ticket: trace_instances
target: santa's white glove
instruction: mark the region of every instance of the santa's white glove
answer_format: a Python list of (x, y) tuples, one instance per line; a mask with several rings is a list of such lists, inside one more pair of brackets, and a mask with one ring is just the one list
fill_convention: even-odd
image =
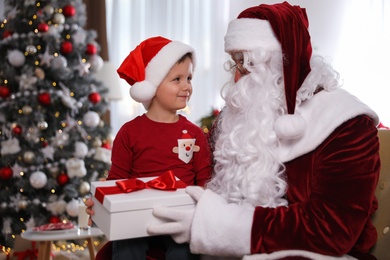
[(191, 233), (190, 248), (193, 253), (217, 256), (236, 257), (241, 257), (251, 253), (251, 232), (253, 220), (254, 208), (251, 204), (242, 204), (228, 203), (223, 197), (207, 188), (199, 201), (198, 201), (191, 228)]
[[(153, 209), (153, 215), (162, 220), (166, 222), (159, 224), (154, 224), (150, 225), (147, 229), (148, 233), (154, 235), (161, 235), (166, 234), (171, 235), (175, 242), (180, 243), (190, 242), (190, 234), (191, 226), (195, 210), (195, 208), (189, 209), (180, 209), (168, 207), (157, 207)], [(198, 186), (190, 186), (186, 188), (186, 192), (194, 199), (196, 203), (200, 199), (204, 192), (204, 189)]]

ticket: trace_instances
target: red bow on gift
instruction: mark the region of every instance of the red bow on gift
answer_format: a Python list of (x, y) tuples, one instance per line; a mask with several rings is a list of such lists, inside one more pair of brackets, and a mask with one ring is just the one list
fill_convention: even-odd
[(176, 178), (172, 172), (173, 171), (167, 171), (158, 177), (147, 182), (146, 183), (138, 179), (134, 178), (126, 179), (127, 180), (116, 181), (116, 186), (102, 187), (97, 187), (95, 192), (95, 196), (98, 201), (103, 205), (104, 196), (123, 193), (127, 193), (140, 190), (147, 188), (157, 189), (160, 190), (173, 191), (179, 188), (185, 188), (186, 184), (180, 180), (176, 180)]

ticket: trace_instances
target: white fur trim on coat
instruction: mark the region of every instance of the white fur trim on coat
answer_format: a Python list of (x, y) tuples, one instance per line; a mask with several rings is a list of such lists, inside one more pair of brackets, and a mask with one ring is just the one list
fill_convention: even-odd
[(243, 260), (276, 260), (281, 259), (287, 257), (297, 256), (302, 257), (309, 259), (316, 260), (350, 260), (357, 259), (353, 257), (348, 255), (337, 257), (322, 255), (320, 254), (307, 251), (299, 250), (282, 250), (284, 251), (279, 251), (269, 254), (260, 254), (244, 256)]
[(372, 118), (376, 126), (379, 122), (379, 119), (376, 113), (370, 108), (354, 96), (342, 89), (337, 89), (332, 91), (322, 91), (313, 96), (312, 98), (302, 103), (299, 107), (299, 114), (305, 119), (307, 126), (304, 133), (300, 138), (292, 140), (281, 140), (279, 155), (282, 162), (287, 162), (316, 149), (337, 127), (349, 120), (359, 115), (366, 115)]

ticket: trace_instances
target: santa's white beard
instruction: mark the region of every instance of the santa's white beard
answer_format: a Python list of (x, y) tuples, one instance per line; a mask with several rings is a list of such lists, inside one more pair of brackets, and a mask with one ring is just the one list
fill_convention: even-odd
[(263, 73), (251, 73), (239, 80), (236, 84), (232, 83), (228, 86), (224, 98), (226, 103), (217, 127), (218, 134), (215, 146), (214, 156), (215, 162), (215, 175), (207, 187), (223, 196), (228, 202), (241, 203), (250, 203), (255, 206), (274, 207), (281, 205), (287, 205), (287, 201), (283, 198), (287, 185), (283, 177), (283, 164), (277, 160), (276, 152), (278, 144), (277, 138), (273, 128), (275, 120), (283, 113), (281, 109), (284, 99), (282, 86), (278, 84), (277, 76), (271, 76), (268, 70)]

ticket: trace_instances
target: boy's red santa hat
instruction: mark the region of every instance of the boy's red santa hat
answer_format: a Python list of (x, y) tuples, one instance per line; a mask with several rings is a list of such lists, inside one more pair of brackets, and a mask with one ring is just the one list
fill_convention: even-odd
[(288, 139), (300, 137), (305, 130), (306, 124), (304, 120), (299, 114), (295, 113), (297, 92), (308, 74), (311, 70), (310, 65), (310, 61), (312, 50), (308, 28), (308, 21), (306, 10), (298, 6), (292, 6), (286, 2), (279, 4), (269, 5), (263, 4), (249, 8), (240, 13), (237, 19), (230, 22), (227, 33), (225, 37), (225, 52), (246, 51), (251, 51), (259, 49), (264, 49), (268, 51), (281, 51), (283, 54), (283, 67), (286, 101), (288, 114), (279, 118), (275, 124), (275, 130), (279, 137)]
[(192, 61), (195, 67), (195, 56), (194, 49), (190, 46), (178, 41), (173, 41), (160, 36), (149, 38), (142, 42), (127, 56), (118, 69), (117, 72), (121, 78), (125, 79), (131, 86), (130, 91), (130, 95), (134, 100), (143, 104), (147, 110), (151, 101), (155, 95), (157, 89), (170, 70), (178, 61), (181, 57), (188, 53), (192, 53)]

